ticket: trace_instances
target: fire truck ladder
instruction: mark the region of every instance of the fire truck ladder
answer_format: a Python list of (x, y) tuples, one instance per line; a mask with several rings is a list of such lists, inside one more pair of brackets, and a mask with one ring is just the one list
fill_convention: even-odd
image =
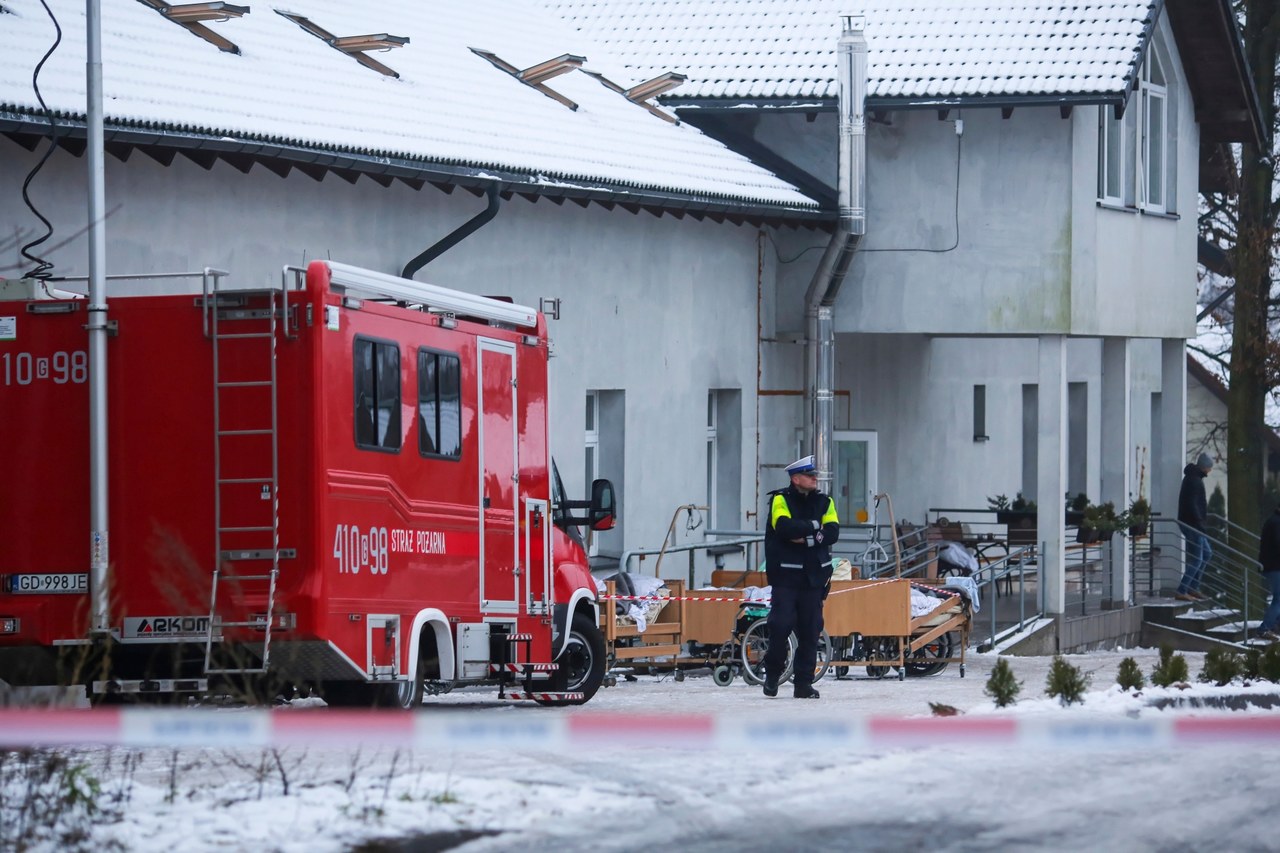
[[(280, 566), (278, 406), (277, 397), (277, 333), (280, 322), (289, 336), (288, 275), (280, 290), (218, 291), (217, 282), (204, 299), (205, 329), (212, 346), (214, 398), (215, 556), (204, 664), (205, 674), (262, 674), (268, 670), (272, 633), (276, 626), (275, 599)], [(219, 588), (225, 584), (237, 585), (267, 582), (265, 612), (245, 613), (239, 618), (224, 620), (218, 611)], [(261, 659), (256, 665), (247, 650), (233, 647), (221, 634), (226, 629), (247, 629), (263, 632)], [(257, 460), (270, 459), (270, 471), (238, 470), (234, 462), (247, 456)], [(261, 393), (269, 393), (269, 418), (247, 422), (245, 415), (261, 408)], [(243, 372), (244, 354), (267, 368), (263, 374), (248, 375)], [(263, 568), (254, 573), (242, 574), (232, 570), (231, 562), (254, 563)], [(237, 507), (234, 524), (228, 524), (225, 516), (232, 503)], [(260, 501), (244, 500), (256, 485)], [(242, 508), (251, 504), (262, 507), (247, 515)], [(236, 543), (234, 550), (223, 550), (228, 538)]]

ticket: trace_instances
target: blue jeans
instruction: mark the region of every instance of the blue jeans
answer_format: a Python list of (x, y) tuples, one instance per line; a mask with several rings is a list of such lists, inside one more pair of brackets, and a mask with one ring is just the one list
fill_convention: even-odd
[(1265, 631), (1275, 631), (1280, 621), (1280, 571), (1265, 572), (1263, 577), (1271, 595), (1271, 601), (1263, 617), (1260, 630)]
[(1187, 525), (1180, 523), (1186, 544), (1186, 555), (1185, 569), (1177, 593), (1184, 594), (1199, 590), (1204, 569), (1212, 555), (1212, 549), (1206, 534)]

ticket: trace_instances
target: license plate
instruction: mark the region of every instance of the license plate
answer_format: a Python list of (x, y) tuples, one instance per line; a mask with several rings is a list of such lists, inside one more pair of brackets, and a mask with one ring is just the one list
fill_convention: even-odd
[(9, 577), (8, 591), (12, 594), (66, 594), (87, 593), (89, 588), (87, 573), (51, 573), (49, 574), (14, 574)]

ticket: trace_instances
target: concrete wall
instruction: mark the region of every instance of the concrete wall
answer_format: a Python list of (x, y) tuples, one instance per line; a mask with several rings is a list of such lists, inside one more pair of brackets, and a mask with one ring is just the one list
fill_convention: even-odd
[(1072, 154), (1075, 180), (1072, 201), (1073, 332), (1127, 337), (1186, 338), (1195, 337), (1194, 300), (1196, 291), (1199, 128), (1195, 121), (1195, 109), (1166, 17), (1161, 15), (1158, 31), (1171, 61), (1167, 69), (1175, 78), (1168, 86), (1171, 139), (1176, 148), (1176, 197), (1167, 206), (1171, 213), (1164, 215), (1102, 207), (1097, 200), (1099, 108), (1079, 108), (1074, 111)]
[[(1097, 200), (1099, 108), (1078, 106), (1064, 119), (1056, 107), (1018, 107), (1006, 119), (998, 109), (951, 110), (942, 121), (935, 110), (873, 111), (867, 134), (867, 231), (837, 304), (836, 325), (840, 332), (973, 335), (1046, 334), (1164, 338), (1193, 336), (1199, 135), (1194, 106), (1168, 25), (1162, 18), (1158, 32), (1169, 53), (1171, 156), (1176, 164), (1176, 191), (1166, 216), (1101, 206)], [(836, 138), (833, 115), (783, 112), (740, 121), (739, 130), (835, 188)], [(802, 329), (801, 296), (821, 252), (811, 251), (792, 262), (780, 278), (778, 314), (781, 329)]]

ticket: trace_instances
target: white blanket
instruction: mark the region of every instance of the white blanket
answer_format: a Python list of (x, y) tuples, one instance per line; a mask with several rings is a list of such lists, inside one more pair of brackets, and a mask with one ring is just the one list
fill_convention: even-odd
[(980, 611), (980, 597), (977, 583), (970, 577), (951, 576), (944, 580), (943, 587), (955, 589), (969, 600), (972, 612), (976, 613)]
[(932, 612), (935, 608), (942, 603), (942, 599), (913, 587), (910, 591), (910, 606), (911, 618), (914, 619)]

